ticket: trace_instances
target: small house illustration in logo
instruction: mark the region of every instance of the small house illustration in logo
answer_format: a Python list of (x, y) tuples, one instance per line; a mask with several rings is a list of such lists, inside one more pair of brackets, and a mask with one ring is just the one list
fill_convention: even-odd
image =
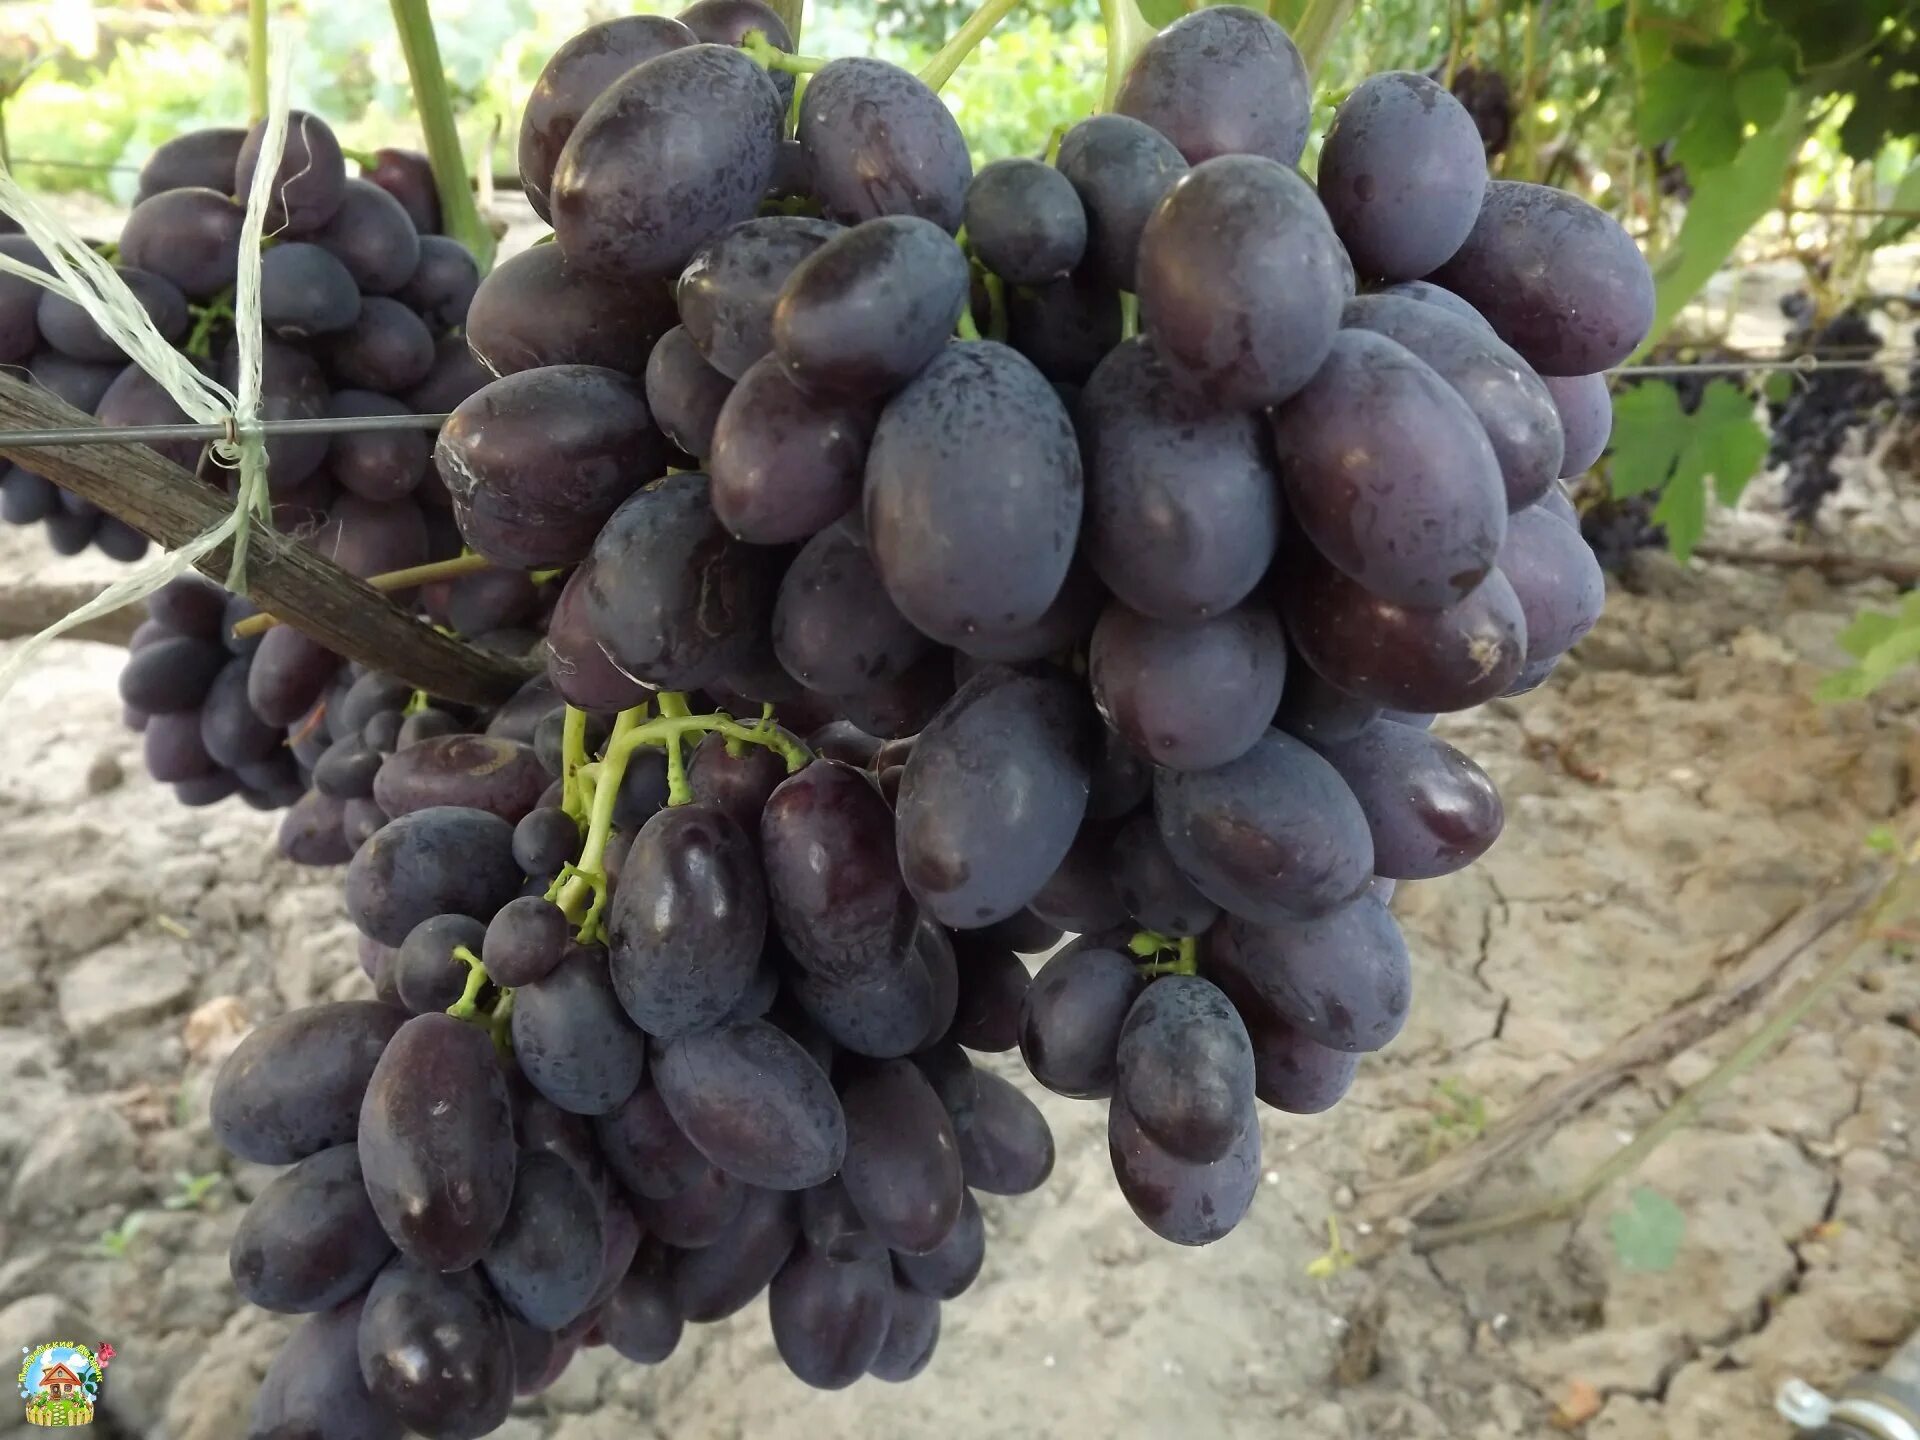
[(113, 1355), (112, 1347), (103, 1343), (96, 1348), (70, 1341), (58, 1341), (23, 1350), (24, 1360), (19, 1372), (20, 1396), (27, 1402), (26, 1420), (31, 1425), (58, 1429), (91, 1425), (107, 1363)]

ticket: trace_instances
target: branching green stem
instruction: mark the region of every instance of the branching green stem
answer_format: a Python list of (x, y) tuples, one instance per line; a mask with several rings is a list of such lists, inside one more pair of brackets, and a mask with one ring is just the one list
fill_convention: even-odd
[(961, 310), (956, 325), (956, 334), (963, 340), (977, 341), (982, 338), (972, 313), (971, 300)]
[(478, 1015), (478, 997), (488, 982), (489, 977), (482, 960), (466, 945), (456, 945), (452, 951), (452, 956), (469, 966), (466, 982), (461, 997), (445, 1012), (454, 1018), (472, 1020)]
[(1175, 939), (1144, 930), (1135, 934), (1128, 943), (1128, 950), (1140, 960), (1136, 968), (1141, 975), (1153, 978), (1165, 975), (1197, 975), (1197, 939), (1192, 937)]
[(619, 714), (601, 759), (590, 767), (581, 766), (579, 772), (584, 778), (590, 769), (592, 791), (587, 834), (578, 863), (564, 868), (547, 895), (578, 927), (578, 937), (585, 943), (600, 937), (600, 919), (606, 903), (605, 854), (612, 833), (615, 802), (633, 752), (642, 746), (661, 747), (666, 753), (669, 776), (669, 806), (692, 801), (680, 747), (687, 737), (712, 733), (770, 749), (783, 756), (790, 774), (802, 769), (812, 757), (803, 745), (765, 720), (751, 727), (722, 714), (691, 715), (685, 694), (663, 690), (655, 699), (659, 717), (649, 720), (644, 705)]
[(919, 78), (934, 91), (939, 91), (972, 52), (1000, 21), (1018, 4), (1021, 0), (984, 0), (979, 6), (919, 73)]
[(562, 763), (562, 806), (566, 813), (577, 821), (586, 819), (587, 803), (583, 798), (579, 771), (587, 763), (586, 744), (586, 713), (570, 704), (564, 712)]
[(818, 71), (830, 63), (828, 58), (791, 54), (775, 47), (761, 30), (748, 31), (739, 47), (751, 58), (768, 70), (778, 70), (797, 75), (810, 74)]
[(1131, 292), (1121, 292), (1119, 299), (1121, 310), (1121, 334), (1123, 340), (1129, 340), (1137, 337), (1139, 333), (1139, 304), (1137, 296)]

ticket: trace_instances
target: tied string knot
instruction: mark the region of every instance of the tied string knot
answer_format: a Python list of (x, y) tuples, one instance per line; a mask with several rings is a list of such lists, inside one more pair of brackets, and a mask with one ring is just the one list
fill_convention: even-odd
[(17, 646), (0, 667), (0, 695), (4, 693), (54, 638), (77, 626), (147, 598), (223, 545), (232, 544), (224, 585), (235, 594), (245, 594), (248, 553), (254, 518), (271, 521), (266, 444), (258, 423), (263, 389), (264, 339), (261, 304), (261, 256), (269, 209), (286, 145), (293, 45), (283, 32), (273, 37), (269, 59), (269, 102), (257, 161), (247, 195), (234, 297), (235, 362), (231, 388), (205, 375), (158, 332), (142, 305), (110, 265), (56, 215), (32, 197), (0, 166), (0, 212), (14, 219), (43, 256), (50, 270), (27, 265), (0, 254), (0, 272), (16, 274), (78, 303), (131, 362), (153, 378), (191, 421), (219, 428), (220, 436), (210, 444), (212, 459), (238, 474), (233, 510), (207, 532), (125, 575), (86, 604)]

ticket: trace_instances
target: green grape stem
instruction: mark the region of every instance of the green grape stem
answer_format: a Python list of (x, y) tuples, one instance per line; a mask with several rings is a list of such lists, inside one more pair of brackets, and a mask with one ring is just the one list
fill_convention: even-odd
[(984, 0), (933, 58), (919, 71), (919, 79), (937, 93), (999, 22), (1016, 7), (1020, 0)]
[(597, 939), (606, 902), (605, 853), (612, 834), (614, 806), (633, 752), (641, 746), (661, 747), (666, 753), (669, 775), (669, 805), (683, 805), (693, 800), (680, 747), (687, 737), (717, 733), (745, 744), (761, 745), (783, 756), (790, 774), (802, 769), (812, 757), (804, 746), (769, 723), (772, 712), (764, 712), (760, 721), (751, 727), (723, 714), (693, 715), (683, 693), (662, 691), (654, 699), (660, 714), (649, 721), (644, 705), (619, 713), (601, 759), (592, 766), (592, 794), (587, 833), (578, 864), (565, 868), (548, 895), (577, 927), (582, 942)]
[(1100, 6), (1107, 33), (1106, 71), (1101, 110), (1110, 112), (1114, 107), (1126, 74), (1134, 59), (1156, 32), (1155, 27), (1143, 16), (1134, 0), (1100, 0)]
[(739, 46), (748, 56), (768, 70), (778, 70), (797, 75), (811, 74), (825, 67), (829, 62), (827, 58), (792, 54), (781, 50), (769, 41), (764, 32), (756, 29), (748, 32)]
[(446, 1013), (458, 1019), (473, 1020), (479, 1016), (478, 997), (490, 979), (482, 961), (466, 945), (456, 945), (452, 951), (452, 956), (470, 967), (462, 994), (456, 1002), (448, 1008)]

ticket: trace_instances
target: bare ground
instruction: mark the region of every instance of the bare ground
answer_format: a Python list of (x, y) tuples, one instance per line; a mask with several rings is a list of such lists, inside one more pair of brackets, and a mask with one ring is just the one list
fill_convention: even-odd
[[(1607, 618), (1545, 692), (1450, 723), (1446, 732), (1491, 770), (1508, 802), (1508, 831), (1493, 856), (1461, 877), (1405, 887), (1396, 905), (1415, 946), (1418, 988), (1411, 1025), (1330, 1117), (1266, 1119), (1267, 1182), (1241, 1229), (1205, 1252), (1163, 1245), (1132, 1220), (1107, 1171), (1103, 1107), (1041, 1095), (1061, 1157), (1040, 1195), (988, 1204), (989, 1260), (977, 1286), (946, 1310), (940, 1352), (919, 1381), (818, 1396), (787, 1377), (769, 1341), (763, 1305), (689, 1335), (668, 1365), (647, 1371), (595, 1350), (502, 1431), (508, 1440), (989, 1434), (1002, 1437), (1497, 1437), (1554, 1433), (1556, 1405), (1593, 1440), (1779, 1436), (1769, 1397), (1787, 1375), (1837, 1385), (1920, 1324), (1920, 1174), (1907, 1125), (1920, 1111), (1920, 972), (1903, 957), (1876, 953), (1790, 1040), (1583, 1217), (1418, 1256), (1405, 1246), (1321, 1281), (1307, 1274), (1340, 1216), (1350, 1243), (1369, 1188), (1424, 1166), (1576, 1062), (1710, 982), (1772, 925), (1862, 871), (1864, 834), (1909, 806), (1920, 770), (1920, 684), (1900, 684), (1870, 703), (1823, 708), (1808, 698), (1847, 616), (1886, 587), (1833, 587), (1810, 575), (1706, 566), (1683, 575), (1655, 557), (1614, 593)], [(286, 1006), (366, 992), (332, 875), (303, 872), (273, 857), (273, 819), (229, 805), (189, 812), (143, 776), (136, 739), (118, 728), (114, 649), (67, 642), (0, 709), (0, 1161), (0, 1345), (101, 1337), (114, 1344), (102, 1433), (195, 1440), (232, 1436), (286, 1321), (236, 1307), (225, 1272), (227, 1236), (265, 1172), (225, 1160), (205, 1124), (209, 1076), (245, 1027)], [(1480, 1213), (1553, 1191), (1611, 1154), (1758, 1022), (1754, 1018), (1624, 1086), (1435, 1213)], [(1643, 1184), (1678, 1204), (1686, 1226), (1670, 1268), (1636, 1272), (1617, 1253), (1610, 1222)], [(39, 537), (0, 536), (7, 573), (28, 576)]]

